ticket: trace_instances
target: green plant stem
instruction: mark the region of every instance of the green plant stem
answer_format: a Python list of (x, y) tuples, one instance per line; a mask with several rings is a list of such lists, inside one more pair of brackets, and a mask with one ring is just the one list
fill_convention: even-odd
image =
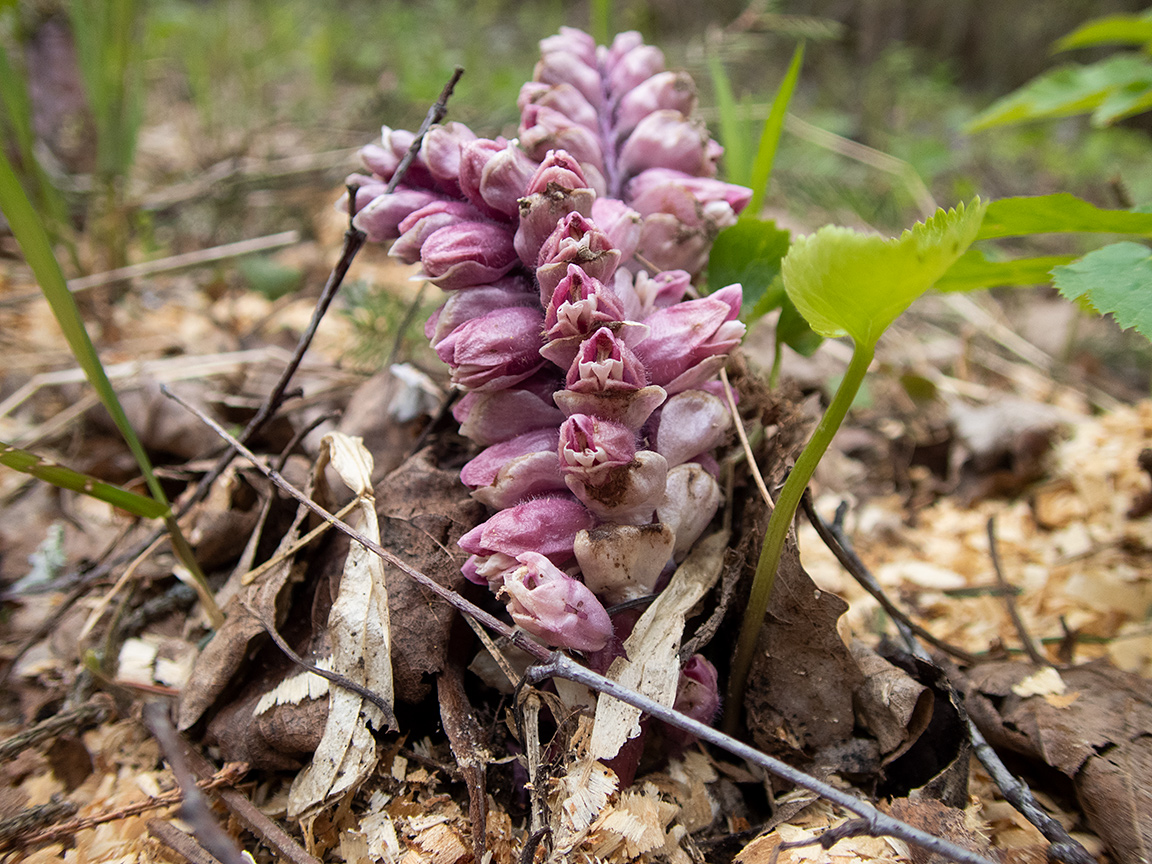
[(795, 514), (811, 476), (844, 419), (862, 383), (874, 355), (874, 345), (856, 344), (847, 371), (829, 406), (786, 480), (771, 515), (763, 543), (730, 674), (724, 728), (730, 733), (736, 729), (749, 673), (762, 622), (766, 613), (786, 538)]

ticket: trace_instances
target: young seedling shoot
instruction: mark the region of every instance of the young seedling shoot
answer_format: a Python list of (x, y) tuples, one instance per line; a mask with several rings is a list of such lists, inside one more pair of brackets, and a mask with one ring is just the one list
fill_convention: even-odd
[(828, 225), (795, 241), (781, 263), (786, 294), (815, 332), (827, 338), (849, 336), (854, 348), (848, 368), (827, 409), (784, 484), (770, 516), (730, 674), (725, 725), (730, 732), (736, 728), (759, 632), (767, 609), (785, 540), (807, 484), (851, 406), (874, 356), (876, 344), (893, 321), (940, 278), (976, 239), (987, 205), (976, 198), (971, 204), (938, 213), (892, 240)]

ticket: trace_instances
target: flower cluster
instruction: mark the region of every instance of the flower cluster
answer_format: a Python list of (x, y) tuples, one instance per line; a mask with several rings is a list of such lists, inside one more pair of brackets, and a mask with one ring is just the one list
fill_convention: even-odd
[[(662, 53), (633, 33), (621, 34), (605, 49), (581, 31), (566, 29), (541, 43), (542, 58), (520, 95), (521, 122), (518, 141), (480, 139), (458, 122), (430, 129), (411, 168), (393, 193), (382, 194), (414, 136), (385, 127), (382, 142), (362, 151), (371, 176), (356, 176), (356, 225), (374, 240), (393, 240), (391, 255), (422, 266), (423, 276), (451, 294), (426, 325), (426, 334), (464, 396), (453, 409), (462, 433), (485, 448), (460, 473), (474, 496), (498, 512), (459, 540), (470, 557), (463, 569), (468, 578), (492, 588), (521, 627), (551, 645), (591, 653), (608, 647), (615, 631), (605, 606), (650, 594), (706, 528), (721, 501), (712, 451), (725, 438), (730, 420), (715, 377), (743, 335), (738, 284), (698, 299), (686, 299), (716, 236), (749, 201), (749, 190), (713, 179), (721, 149), (690, 115), (696, 101), (689, 76), (665, 70)], [(716, 705), (696, 692), (715, 677), (701, 657), (688, 667), (685, 699), (713, 714)]]

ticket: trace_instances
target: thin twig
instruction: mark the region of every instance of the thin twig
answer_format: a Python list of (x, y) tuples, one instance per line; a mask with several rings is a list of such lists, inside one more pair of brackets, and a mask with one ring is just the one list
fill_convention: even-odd
[(553, 653), (548, 661), (528, 668), (526, 675), (530, 682), (539, 683), (550, 678), (559, 677), (579, 683), (627, 703), (662, 721), (669, 723), (756, 765), (760, 766), (781, 778), (811, 791), (855, 813), (866, 821), (872, 834), (892, 836), (965, 864), (989, 864), (988, 859), (948, 841), (934, 836), (885, 814), (861, 799), (806, 774), (779, 760), (762, 753), (738, 740), (625, 687), (576, 663), (564, 655)]
[[(185, 799), (182, 789), (176, 789), (161, 795), (54, 825), (35, 834), (20, 838), (19, 843), (24, 846), (38, 845), (64, 840), (82, 831), (110, 822), (132, 817), (150, 811), (180, 804)], [(197, 781), (197, 788), (206, 791), (234, 783), (248, 772), (247, 763), (225, 763), (220, 770), (208, 778)]]
[(106, 696), (101, 695), (73, 709), (53, 716), (0, 742), (0, 760), (7, 760), (47, 739), (56, 737), (65, 732), (82, 730), (103, 722), (114, 713), (113, 705)]
[(154, 701), (145, 704), (143, 711), (144, 723), (157, 741), (185, 797), (179, 811), (182, 819), (189, 824), (198, 842), (211, 854), (225, 864), (247, 864), (247, 860), (240, 851), (232, 837), (227, 834), (213, 815), (207, 799), (185, 761), (180, 737), (173, 726), (168, 714), (169, 709), (166, 702)]
[(186, 860), (191, 864), (219, 864), (219, 860), (204, 849), (194, 838), (178, 828), (170, 822), (154, 818), (147, 821), (147, 828), (150, 835), (172, 852)]
[(773, 510), (775, 506), (758, 466), (736, 405), (732, 387), (729, 382), (726, 369), (721, 368), (720, 376), (731, 415), (751, 473), (769, 512)]
[[(1039, 806), (1030, 788), (1012, 774), (963, 708), (963, 701), (946, 676), (941, 682), (949, 691), (963, 719), (976, 756), (1008, 801), (1050, 842), (1049, 859), (1063, 861), (1069, 864), (1092, 864), (1095, 860), (1084, 847), (1071, 837), (1061, 824)], [(832, 526), (825, 524), (809, 503), (805, 511), (821, 537), (845, 567), (867, 588), (869, 584), (879, 587), (874, 577), (856, 555), (842, 529), (842, 520), (847, 508), (846, 502), (838, 508), (837, 517)], [(893, 618), (909, 651), (919, 659), (938, 665), (912, 634), (919, 629), (904, 616)], [(881, 590), (878, 598), (887, 610), (891, 604)]]
[(998, 551), (998, 545), (995, 533), (995, 517), (990, 515), (986, 527), (991, 561), (998, 584), (1002, 590), (1006, 608), (1025, 652), (1036, 666), (1048, 666), (1052, 665), (1039, 652), (1020, 615), (1014, 590), (1004, 575)]
[(801, 505), (806, 516), (816, 532), (846, 570), (881, 606), (893, 620), (905, 641), (914, 640), (913, 634), (939, 650), (956, 657), (966, 664), (974, 664), (978, 661), (975, 656), (940, 639), (912, 620), (888, 598), (875, 578), (856, 554), (839, 524), (839, 519), (829, 526), (815, 510), (809, 492), (805, 492)]
[(393, 729), (397, 728), (393, 707), (387, 699), (345, 676), (309, 663), (301, 658), (287, 643), (272, 624), (259, 614), (245, 602), (244, 609), (258, 621), (279, 649), (294, 663), (309, 672), (323, 678), (340, 687), (354, 692), (380, 709), (389, 728)]

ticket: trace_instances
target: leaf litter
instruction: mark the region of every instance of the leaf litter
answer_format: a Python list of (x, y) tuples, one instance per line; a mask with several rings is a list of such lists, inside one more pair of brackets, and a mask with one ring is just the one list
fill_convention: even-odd
[[(945, 494), (918, 510), (909, 525), (906, 496), (866, 496), (848, 518), (856, 548), (894, 598), (940, 637), (972, 651), (1015, 649), (1002, 598), (994, 595), (984, 524), (994, 514), (1001, 556), (1027, 628), (1053, 660), (1104, 658), (1141, 677), (1152, 674), (1152, 638), (1140, 611), (1152, 604), (1145, 563), (1152, 541), (1148, 518), (1130, 519), (1126, 512), (1150, 484), (1135, 457), (1152, 443), (1152, 407), (1145, 403), (1091, 419), (1080, 414), (1046, 463), (1044, 478), (1015, 502), (982, 499), (966, 507)], [(879, 618), (876, 603), (849, 580), (803, 521), (783, 586), (771, 618), (751, 734), (759, 745), (828, 771), (895, 760), (925, 734), (925, 685), (846, 640), (853, 636), (874, 646)], [(383, 568), (392, 625), (391, 655), (402, 735), (368, 736), (350, 773), (349, 791), (310, 822), (309, 848), (334, 860), (467, 861), (473, 855), (472, 828), (452, 772), (453, 754), (422, 713), (435, 673), (444, 666), (452, 616), (401, 575)], [(695, 748), (662, 765), (649, 763), (626, 790), (588, 756), (594, 726), (578, 732), (557, 731), (548, 758), (559, 762), (544, 792), (555, 825), (566, 825), (572, 855), (606, 861), (701, 860), (718, 834), (737, 834), (760, 823), (755, 790), (786, 800), (787, 793), (762, 777)], [(181, 611), (151, 621), (117, 653), (136, 652), (138, 673), (120, 683), (182, 689), (183, 725), (191, 729), (206, 712), (223, 718), (237, 689), (254, 704), (229, 720), (235, 730), (255, 725), (254, 705), (284, 680), (299, 679), (299, 669), (283, 661), (274, 675), (236, 674), (253, 659), (251, 640), (264, 641), (262, 623), (235, 632), (231, 658), (214, 671), (188, 674), (187, 662), (204, 631)], [(90, 813), (105, 813), (174, 788), (153, 743), (130, 719), (81, 733), (94, 771), (73, 788), (36, 750), (5, 772), (4, 814), (64, 797)], [(374, 485), (384, 543), (459, 589), (455, 541), (481, 514), (437, 455), (426, 452)], [(295, 646), (318, 666), (332, 647), (318, 631), (341, 594), (348, 573), (316, 572), (344, 565), (348, 543), (320, 540), (333, 563), (318, 564), (315, 551), (299, 551), (238, 592), (285, 628)], [(901, 798), (893, 808), (947, 836), (983, 838), (1018, 861), (1041, 847), (1039, 835), (1005, 806), (978, 769), (967, 787), (973, 801), (965, 811)], [(525, 811), (512, 792), (518, 768), (505, 755), (517, 734), (495, 705), (472, 705), (490, 740), (492, 794), (483, 832), (492, 861), (516, 861), (528, 841)], [(71, 839), (30, 851), (28, 860), (157, 860), (159, 846), (147, 834), (146, 816), (129, 816), (79, 831)], [(279, 767), (295, 772), (302, 756), (315, 752), (332, 713), (324, 703), (343, 693), (362, 730), (372, 707), (338, 687), (310, 686), (306, 695), (278, 700), (282, 718), (297, 716), (262, 728), (265, 744), (295, 740), (296, 756)], [(1141, 794), (1140, 717), (1105, 728), (1106, 753), (1085, 759), (1069, 776), (1096, 796)], [(15, 679), (27, 718), (54, 704), (76, 677), (77, 647), (58, 635), (24, 660)], [(1059, 718), (1126, 688), (1118, 673), (1100, 673), (1103, 684), (1067, 686), (1063, 693), (1033, 677), (1029, 693), (1004, 695)], [(821, 802), (809, 805), (741, 854), (740, 861), (765, 861), (778, 844), (815, 838), (845, 822), (849, 815)], [(855, 836), (830, 847), (779, 848), (779, 857), (809, 860), (921, 860), (898, 840)], [(304, 522), (258, 487), (264, 560), (306, 531)], [(170, 311), (157, 332), (177, 321), (189, 348), (204, 333), (255, 323), (262, 316), (233, 299), (221, 318)], [(789, 448), (804, 428), (780, 405), (759, 416), (771, 449), (760, 454), (779, 479)], [(253, 772), (252, 796), (274, 820), (287, 818), (290, 777), (266, 767)], [(60, 412), (48, 389), (2, 421), (30, 431)], [(27, 618), (49, 615), (58, 593), (22, 596), (9, 633), (27, 632)], [(116, 525), (117, 517), (77, 500), (64, 498), (65, 511), (82, 524)], [(44, 512), (24, 483), (5, 487), (6, 512)], [(409, 427), (371, 454), (391, 467), (416, 438)], [(233, 533), (241, 542), (223, 561), (237, 557), (250, 516), (212, 533), (206, 509), (196, 517), (204, 535)], [(139, 576), (150, 599), (169, 572), (163, 555)], [(73, 522), (65, 522), (68, 557), (100, 555), (99, 542), (78, 546)], [(223, 382), (218, 393), (260, 393), (259, 377)], [(1054, 743), (1049, 731), (1021, 746), (1042, 762)], [(22, 551), (4, 556), (5, 578), (24, 574)], [(216, 513), (237, 511), (240, 499), (220, 486)], [(1080, 832), (1072, 804), (1058, 797), (1048, 803)], [(315, 364), (317, 386), (346, 387), (340, 377)], [(862, 740), (879, 742), (863, 764), (849, 746)], [(822, 511), (850, 490), (823, 485)], [(304, 799), (318, 804), (335, 786), (321, 782)], [(208, 400), (235, 412), (242, 403), (208, 394)], [(48, 528), (22, 532), (33, 550)], [(1097, 827), (1100, 836), (1121, 850), (1123, 841)], [(1036, 719), (1039, 730), (1063, 727)], [(1096, 762), (1090, 781), (1082, 766)], [(261, 664), (279, 653), (266, 648)], [(674, 646), (686, 635), (664, 636)]]

